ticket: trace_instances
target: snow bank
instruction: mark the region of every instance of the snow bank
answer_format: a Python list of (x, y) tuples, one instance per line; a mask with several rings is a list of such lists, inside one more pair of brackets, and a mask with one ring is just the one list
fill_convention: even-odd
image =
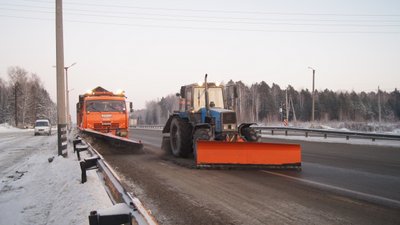
[[(8, 174), (2, 178), (0, 185), (0, 224), (12, 224), (29, 225), (33, 224), (38, 225), (42, 224), (75, 225), (88, 224), (88, 216), (91, 211), (112, 206), (112, 204), (94, 169), (87, 172), (87, 183), (81, 184), (81, 173), (78, 161), (73, 153), (71, 143), (69, 146), (69, 154), (67, 158), (60, 156), (55, 156), (56, 152), (56, 135), (50, 137), (51, 141), (46, 145), (38, 146), (37, 152), (22, 162), (8, 169)], [(48, 159), (53, 156), (54, 159), (50, 164)]]
[(0, 133), (18, 132), (26, 131), (27, 130), (16, 128), (12, 126), (7, 123), (2, 123), (4, 124), (0, 124)]

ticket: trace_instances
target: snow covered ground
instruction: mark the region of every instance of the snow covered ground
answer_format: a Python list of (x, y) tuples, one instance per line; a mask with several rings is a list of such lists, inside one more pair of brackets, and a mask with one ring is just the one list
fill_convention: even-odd
[[(94, 170), (87, 171), (88, 180), (85, 184), (81, 184), (81, 173), (78, 160), (73, 153), (72, 144), (68, 145), (68, 158), (57, 156), (57, 135), (47, 136), (34, 136), (32, 128), (23, 130), (0, 124), (0, 225), (11, 224), (25, 225), (58, 224), (75, 225), (88, 224), (88, 216), (91, 211), (110, 207), (112, 204), (99, 178)], [(399, 141), (386, 141), (356, 140), (351, 138), (349, 142), (343, 138), (304, 137), (280, 136), (282, 138), (293, 138), (311, 141), (338, 142), (361, 144), (376, 144), (400, 146)], [(54, 157), (53, 161), (49, 164), (48, 159)], [(279, 136), (266, 135), (275, 138)], [(85, 158), (84, 151), (81, 157)]]
[[(88, 180), (85, 184), (81, 184), (81, 172), (78, 160), (73, 153), (72, 144), (68, 144), (68, 157), (57, 156), (57, 136), (34, 136), (32, 129), (21, 130), (3, 125), (0, 128), (0, 222), (1, 225), (10, 224), (26, 225), (57, 224), (73, 225), (88, 224), (88, 216), (91, 211), (110, 207), (112, 204), (99, 178), (94, 170), (90, 170), (87, 174)], [(49, 164), (48, 158), (54, 157), (53, 161)]]
[(6, 123), (2, 123), (4, 124), (0, 124), (0, 133), (4, 133), (15, 132), (21, 131), (23, 130), (13, 127), (10, 125)]

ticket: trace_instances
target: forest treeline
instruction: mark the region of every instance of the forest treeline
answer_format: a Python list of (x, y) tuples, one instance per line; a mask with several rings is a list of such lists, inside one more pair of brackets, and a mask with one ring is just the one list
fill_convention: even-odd
[(56, 104), (51, 99), (48, 92), (44, 87), (39, 77), (35, 74), (31, 73), (20, 67), (17, 66), (8, 68), (7, 75), (8, 73), (8, 82), (0, 77), (0, 123), (8, 123), (17, 127), (23, 127), (32, 126), (37, 118), (48, 118), (54, 125), (57, 121)]
[[(312, 93), (309, 89), (295, 90), (291, 85), (286, 89), (282, 89), (279, 85), (274, 83), (270, 85), (263, 81), (248, 86), (241, 81), (235, 82), (231, 81), (226, 84), (225, 95), (228, 107), (236, 109), (239, 122), (248, 122), (267, 123), (281, 121), (286, 118), (286, 108), (289, 112), (289, 121), (311, 121), (312, 115)], [(349, 92), (335, 92), (331, 90), (315, 90), (315, 112), (314, 119), (322, 122), (333, 121), (379, 122), (379, 110), (381, 115), (381, 121), (390, 122), (400, 121), (400, 92), (396, 89), (391, 92), (382, 91), (357, 93), (353, 91)], [(136, 111), (135, 115), (138, 119), (138, 124), (164, 124), (170, 113), (179, 108), (178, 101), (180, 100), (174, 95), (169, 95), (157, 100), (147, 102), (145, 109)], [(237, 98), (234, 97), (234, 92), (237, 92)]]

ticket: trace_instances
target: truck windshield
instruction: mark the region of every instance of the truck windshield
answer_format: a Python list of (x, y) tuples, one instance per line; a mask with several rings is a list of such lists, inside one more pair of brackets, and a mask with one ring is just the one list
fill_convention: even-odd
[(123, 112), (126, 110), (124, 101), (112, 100), (91, 100), (86, 102), (86, 111), (89, 112)]
[[(208, 88), (209, 98), (209, 103), (213, 102), (216, 105), (212, 107), (215, 107), (224, 108), (223, 94), (222, 89), (221, 87), (210, 87), (212, 88)], [(194, 89), (194, 100), (193, 98), (194, 106), (194, 110), (196, 111), (203, 107), (205, 107), (205, 88), (201, 87), (197, 87), (195, 88)]]

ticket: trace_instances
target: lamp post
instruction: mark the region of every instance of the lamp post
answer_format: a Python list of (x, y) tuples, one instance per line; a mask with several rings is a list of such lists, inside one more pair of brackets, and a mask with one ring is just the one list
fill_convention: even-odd
[(315, 69), (311, 67), (307, 67), (313, 71), (312, 89), (312, 119), (311, 119), (313, 123), (314, 121), (314, 114), (315, 104), (314, 106), (315, 98), (314, 86), (315, 84)]
[(76, 65), (76, 62), (75, 62), (69, 66), (64, 67), (65, 71), (66, 79), (66, 96), (67, 94), (66, 98), (67, 112), (67, 123), (68, 131), (72, 130), (71, 129), (71, 118), (69, 104), (69, 97), (68, 80), (68, 69), (73, 66)]

